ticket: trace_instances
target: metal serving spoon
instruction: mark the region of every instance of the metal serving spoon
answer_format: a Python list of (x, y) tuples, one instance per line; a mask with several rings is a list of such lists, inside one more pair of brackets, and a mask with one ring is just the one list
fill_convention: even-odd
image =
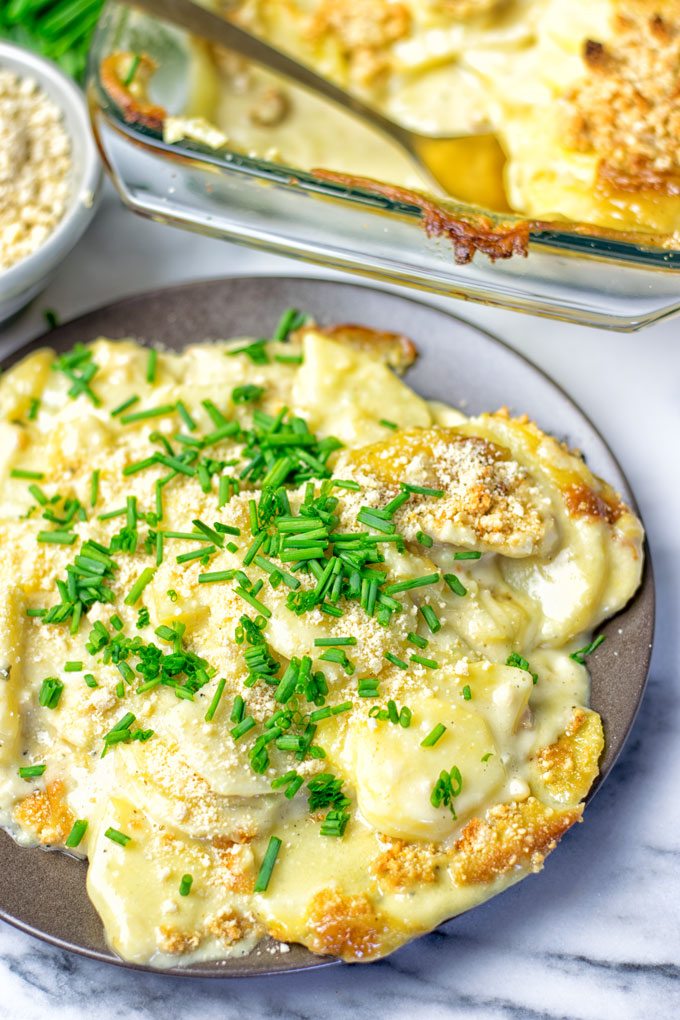
[(395, 142), (408, 154), (437, 192), (450, 194), (457, 199), (497, 210), (508, 209), (502, 183), (502, 173), (505, 156), (495, 136), (488, 132), (454, 137), (434, 137), (409, 130), (385, 116), (361, 100), (255, 36), (190, 0), (132, 0), (134, 6), (155, 17), (172, 23), (199, 37), (221, 45), (247, 59), (263, 66), (327, 99), (352, 113)]

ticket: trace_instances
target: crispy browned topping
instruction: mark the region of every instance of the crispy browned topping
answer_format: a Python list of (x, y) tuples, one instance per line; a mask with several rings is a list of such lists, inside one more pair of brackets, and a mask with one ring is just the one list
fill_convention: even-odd
[[(339, 342), (369, 354), (376, 355), (398, 373), (403, 374), (417, 359), (418, 353), (414, 343), (407, 337), (401, 334), (377, 330), (364, 326), (349, 324), (338, 324), (325, 327), (314, 327), (314, 331)], [(296, 332), (301, 335), (305, 332), (304, 328)]]
[(487, 812), (485, 819), (473, 818), (464, 828), (454, 847), (451, 857), (451, 871), (456, 882), (464, 885), (488, 883), (512, 871), (527, 870), (535, 872), (541, 870), (545, 858), (568, 828), (582, 819), (583, 805), (566, 810), (552, 809), (530, 796), (527, 800), (496, 806)]
[(483, 438), (461, 434), (449, 427), (400, 430), (388, 439), (344, 454), (339, 461), (338, 470), (348, 470), (366, 485), (379, 482), (382, 487), (403, 481), (444, 491), (441, 498), (415, 495), (395, 516), (400, 532), (411, 539), (419, 529), (447, 532), (450, 526), (468, 531), (482, 547), (510, 555), (526, 555), (539, 546), (546, 534), (546, 521), (542, 512), (541, 495), (524, 469), (510, 457), (507, 450)]
[(216, 850), (219, 866), (215, 868), (211, 875), (211, 882), (222, 886), (233, 892), (247, 894), (253, 893), (254, 877), (252, 862), (252, 857), (250, 853), (244, 854), (239, 852), (241, 844), (234, 844), (230, 849)]
[(306, 914), (306, 919), (309, 936), (306, 943), (313, 952), (338, 956), (345, 960), (365, 960), (385, 951), (385, 944), (390, 933), (389, 925), (377, 912), (369, 898), (365, 895), (347, 896), (333, 888), (326, 888), (317, 893), (311, 901)]
[(552, 798), (563, 803), (577, 803), (586, 795), (598, 773), (598, 761), (604, 745), (604, 739), (601, 719), (597, 713), (579, 707), (575, 708), (565, 732), (552, 744), (539, 750), (532, 760), (541, 784)]
[(565, 501), (567, 509), (572, 517), (587, 517), (602, 520), (609, 524), (614, 524), (629, 510), (613, 490), (603, 484), (601, 490), (597, 492), (584, 483), (575, 483), (567, 486), (564, 490)]
[(14, 810), (14, 820), (35, 835), (42, 844), (64, 844), (74, 822), (74, 818), (65, 801), (65, 788), (63, 782), (55, 781), (46, 785), (45, 789), (36, 791), (18, 804)]
[(312, 39), (318, 40), (330, 37), (337, 43), (354, 79), (362, 83), (371, 82), (389, 67), (388, 46), (408, 34), (411, 26), (411, 14), (409, 8), (402, 3), (385, 0), (322, 0), (310, 21), (309, 34)]
[(243, 916), (230, 909), (226, 909), (208, 920), (205, 925), (205, 930), (225, 945), (229, 946), (243, 939), (252, 930), (252, 922), (247, 921)]
[(680, 4), (675, 0), (653, 3), (648, 0), (624, 3), (614, 20), (614, 33), (611, 42), (586, 40), (583, 51), (586, 76), (565, 95), (568, 112), (566, 130), (566, 144), (579, 151), (596, 153), (600, 158), (599, 180), (623, 190), (654, 190), (672, 194), (680, 194)]
[(148, 100), (146, 93), (148, 82), (156, 69), (156, 62), (146, 54), (139, 55), (139, 63), (129, 86), (124, 84), (126, 78), (130, 71), (136, 55), (129, 52), (115, 52), (102, 59), (100, 66), (100, 79), (103, 89), (119, 109), (126, 122), (157, 131), (162, 131), (167, 112), (164, 108)]
[(527, 256), (531, 223), (527, 221), (500, 222), (482, 214), (463, 218), (450, 212), (425, 194), (395, 185), (388, 184), (369, 178), (345, 174), (330, 170), (318, 168), (311, 171), (315, 176), (323, 180), (381, 195), (394, 202), (414, 206), (420, 209), (424, 228), (429, 237), (444, 237), (452, 243), (456, 264), (468, 264), (477, 252), (487, 255), (492, 261), (510, 258), (514, 255)]
[(198, 932), (185, 932), (171, 926), (165, 925), (161, 925), (158, 930), (157, 944), (160, 950), (165, 953), (172, 954), (180, 954), (197, 949), (201, 941), (201, 934)]
[(391, 841), (386, 850), (372, 862), (371, 870), (378, 880), (381, 886), (393, 890), (402, 890), (418, 884), (431, 884), (435, 882), (442, 857), (434, 844), (410, 843), (399, 839)]

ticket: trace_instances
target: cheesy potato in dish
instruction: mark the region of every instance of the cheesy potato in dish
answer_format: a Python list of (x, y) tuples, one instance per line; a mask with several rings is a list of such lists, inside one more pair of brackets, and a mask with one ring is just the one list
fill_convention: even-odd
[(290, 309), (269, 339), (196, 343), (177, 354), (103, 338), (60, 355), (46, 349), (32, 353), (0, 378), (0, 822), (22, 844), (51, 846), (88, 859), (87, 886), (113, 950), (126, 960), (160, 966), (248, 954), (266, 937), (351, 961), (374, 959), (538, 870), (565, 831), (580, 820), (603, 746), (602, 721), (588, 706), (587, 656), (598, 648), (597, 625), (623, 607), (638, 587), (643, 562), (641, 522), (609, 486), (591, 474), (583, 459), (528, 420), (502, 410), (472, 418), (415, 394), (399, 376), (417, 354), (407, 338), (354, 326), (320, 327)]

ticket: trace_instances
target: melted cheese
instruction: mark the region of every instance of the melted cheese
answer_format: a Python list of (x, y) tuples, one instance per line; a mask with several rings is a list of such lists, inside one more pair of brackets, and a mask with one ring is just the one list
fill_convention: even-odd
[[(89, 823), (76, 852), (89, 858), (88, 891), (103, 921), (111, 947), (125, 959), (161, 965), (249, 953), (264, 934), (356, 960), (378, 956), (537, 869), (564, 830), (580, 818), (580, 803), (596, 775), (602, 740), (599, 718), (587, 710), (588, 672), (568, 654), (588, 641), (594, 625), (626, 603), (638, 584), (642, 562), (640, 522), (581, 460), (531, 423), (498, 414), (474, 418), (417, 396), (370, 347), (370, 331), (349, 331), (341, 341), (307, 326), (287, 345), (269, 344), (267, 359), (235, 352), (247, 342), (195, 344), (179, 355), (158, 352), (154, 382), (146, 381), (148, 353), (131, 341), (98, 340), (89, 348), (96, 371), (89, 384), (97, 399), (67, 394), (71, 385), (48, 350), (31, 355), (0, 379), (0, 537), (0, 819), (20, 842), (63, 846), (76, 818)], [(289, 597), (309, 597), (319, 578), (272, 550), (250, 555), (252, 502), (263, 495), (242, 473), (251, 455), (242, 435), (229, 433), (201, 449), (209, 479), (181, 472), (163, 485), (163, 522), (155, 520), (157, 484), (180, 453), (227, 421), (269, 423), (287, 409), (297, 430), (304, 419), (320, 440), (335, 436), (328, 469), (342, 485), (288, 485), (289, 513), (302, 521), (307, 499), (329, 490), (337, 500), (331, 526), (336, 532), (386, 534), (361, 521), (362, 509), (379, 516), (407, 482), (418, 490), (388, 518), (398, 541), (376, 542), (373, 569), (397, 590), (371, 612), (345, 588), (338, 598), (340, 618), (315, 606), (295, 613)], [(57, 605), (69, 588), (57, 589), (87, 540), (111, 551), (110, 601), (96, 601), (78, 618), (49, 624), (27, 613)], [(327, 691), (286, 701), (291, 716), (275, 731), (262, 769), (250, 762), (256, 740), (272, 733), (278, 688), (290, 662), (304, 657)], [(193, 690), (172, 688), (172, 655), (164, 683), (137, 690), (153, 671), (148, 654), (199, 655), (208, 672)], [(240, 621), (261, 614), (273, 682), (251, 677), (244, 652), (256, 650)], [(331, 775), (346, 818), (343, 835), (322, 835), (334, 798), (308, 801), (319, 775)], [(138, 545), (127, 553), (111, 542), (126, 524), (130, 496), (136, 498)], [(267, 890), (253, 890), (271, 836), (282, 840)], [(158, 417), (131, 421), (111, 412), (134, 393), (140, 398), (131, 410), (170, 407)], [(219, 506), (217, 473), (241, 479), (241, 489)], [(317, 711), (312, 750), (296, 756), (295, 740)], [(39, 704), (47, 677), (64, 684), (56, 708)], [(126, 740), (106, 745), (106, 738), (127, 712), (135, 716)], [(228, 529), (216, 546), (195, 530), (195, 520)], [(137, 603), (125, 597), (146, 568), (152, 573)], [(69, 545), (38, 541), (39, 533), (66, 529)], [(359, 697), (358, 680), (375, 678), (377, 695)], [(257, 591), (255, 607), (246, 600), (241, 570)], [(196, 426), (187, 430), (175, 409), (181, 400)], [(44, 774), (23, 779), (18, 768), (43, 764)], [(105, 628), (108, 645), (92, 646), (92, 628)], [(236, 738), (239, 697), (249, 730)], [(221, 680), (224, 691), (211, 719), (205, 716)], [(291, 798), (280, 780), (289, 774), (300, 778)], [(164, 628), (184, 628), (175, 652)], [(243, 386), (255, 386), (256, 404), (238, 399)], [(157, 563), (156, 531), (170, 532)], [(405, 707), (411, 713), (408, 727), (390, 720)], [(432, 747), (422, 743), (437, 725), (445, 728)], [(287, 582), (271, 583), (273, 568), (289, 572)], [(178, 891), (185, 873), (194, 879), (188, 896)], [(181, 554), (204, 548), (206, 563)], [(430, 576), (428, 585), (409, 587), (409, 580)], [(92, 506), (92, 470), (100, 472)]]

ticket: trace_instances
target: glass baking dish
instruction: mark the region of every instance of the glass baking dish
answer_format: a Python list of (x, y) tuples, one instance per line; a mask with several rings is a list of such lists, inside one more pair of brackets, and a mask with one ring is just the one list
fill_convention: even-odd
[[(428, 237), (420, 208), (357, 188), (325, 182), (304, 171), (191, 141), (167, 144), (159, 131), (128, 123), (102, 87), (99, 71), (102, 59), (116, 51), (147, 52), (159, 65), (151, 84), (151, 97), (171, 114), (182, 114), (190, 96), (192, 53), (187, 36), (120, 3), (107, 3), (89, 56), (88, 95), (94, 132), (105, 164), (124, 203), (142, 215), (190, 230), (380, 280), (398, 283), (448, 296), (604, 328), (631, 331), (680, 311), (680, 250), (663, 249), (616, 233), (557, 223), (531, 232), (528, 256), (493, 261), (478, 253), (469, 264), (457, 265), (448, 239)], [(474, 219), (480, 210), (445, 200), (446, 208), (462, 219)]]

